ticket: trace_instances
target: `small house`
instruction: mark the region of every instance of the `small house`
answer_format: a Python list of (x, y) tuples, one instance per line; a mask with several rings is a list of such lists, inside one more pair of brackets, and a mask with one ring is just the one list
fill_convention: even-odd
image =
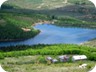
[(63, 55), (58, 57), (60, 61), (61, 62), (65, 62), (69, 61), (69, 57), (67, 55)]
[(51, 62), (52, 64), (52, 59), (53, 61), (52, 56), (51, 58), (50, 56), (46, 58), (46, 60)]
[(52, 62), (53, 63), (59, 62), (58, 61), (57, 59), (53, 59)]

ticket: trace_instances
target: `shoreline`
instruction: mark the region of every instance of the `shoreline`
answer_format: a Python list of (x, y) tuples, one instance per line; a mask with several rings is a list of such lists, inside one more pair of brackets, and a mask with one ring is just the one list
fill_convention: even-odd
[[(27, 39), (27, 38), (25, 39), (5, 39), (7, 40), (3, 39), (5, 40), (0, 40), (0, 42), (12, 42), (23, 41)], [(30, 38), (28, 38), (28, 39), (29, 39)]]
[(40, 32), (40, 30), (37, 34), (32, 37), (20, 39), (6, 39), (0, 40), (0, 42), (13, 42), (24, 41), (28, 39), (33, 38), (39, 34)]
[(41, 21), (33, 24), (32, 26), (40, 25), (47, 24), (54, 24), (56, 22), (54, 21), (49, 21), (43, 20), (45, 21)]

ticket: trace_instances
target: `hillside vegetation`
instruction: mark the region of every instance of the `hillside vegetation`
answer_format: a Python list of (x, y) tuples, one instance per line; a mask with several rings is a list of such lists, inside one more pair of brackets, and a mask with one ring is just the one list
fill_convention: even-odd
[(31, 22), (29, 23), (26, 19), (25, 21), (22, 19), (19, 18), (23, 18), (23, 15), (18, 14), (6, 13), (2, 12), (4, 13), (0, 13), (0, 18), (1, 16), (0, 21), (0, 41), (10, 41), (21, 40), (33, 37), (39, 33), (40, 31), (39, 30), (35, 30), (35, 29), (30, 26), (32, 26)]
[[(75, 0), (8, 0), (8, 2), (6, 2), (6, 3), (14, 6), (18, 8), (29, 9), (36, 9), (34, 10), (41, 9), (53, 9), (63, 7), (67, 7), (65, 6), (71, 5), (78, 4), (76, 5), (80, 4), (84, 5), (82, 4), (91, 5), (92, 7), (92, 3), (90, 1), (86, 0), (77, 0), (79, 1)], [(90, 7), (90, 6), (89, 5), (89, 7)]]
[(42, 45), (28, 46), (22, 46), (10, 47), (0, 48), (1, 54), (0, 52), (0, 57), (1, 59), (7, 57), (16, 57), (20, 56), (33, 55), (58, 55), (71, 54), (71, 55), (74, 54), (82, 54), (87, 55), (87, 56), (89, 60), (93, 60), (96, 61), (96, 49), (91, 47), (81, 46), (76, 45), (64, 44), (58, 44), (56, 45)]
[[(5, 70), (12, 72), (22, 72), (20, 71), (27, 72), (46, 72), (44, 71), (49, 72), (47, 71), (54, 72), (59, 72), (57, 71), (62, 72), (62, 71), (66, 72), (70, 72), (71, 69), (71, 72), (86, 72), (90, 70), (95, 64), (96, 58), (96, 48), (89, 47), (77, 45), (67, 44), (58, 44), (56, 45), (42, 45), (26, 46), (22, 46), (10, 47), (0, 48), (0, 62), (3, 66)], [(53, 62), (53, 64), (49, 62), (46, 61), (46, 57), (49, 56), (53, 57), (51, 58), (57, 58), (58, 60), (58, 56), (63, 55), (69, 55), (71, 57), (73, 55), (80, 55), (78, 54), (82, 55), (83, 54), (87, 56), (89, 58), (85, 61), (81, 61), (73, 62), (71, 60), (67, 62), (61, 63), (59, 62), (54, 64)], [(85, 68), (79, 68), (79, 65), (83, 64), (84, 63), (88, 64), (89, 65)], [(70, 71), (69, 69), (70, 67)]]

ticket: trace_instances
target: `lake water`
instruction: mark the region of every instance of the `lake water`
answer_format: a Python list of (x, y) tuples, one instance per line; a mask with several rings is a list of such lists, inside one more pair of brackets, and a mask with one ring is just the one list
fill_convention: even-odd
[(96, 29), (89, 29), (79, 28), (75, 28), (67, 27), (69, 28), (64, 27), (60, 27), (49, 24), (45, 24), (41, 25), (37, 25), (33, 28), (39, 29), (41, 32), (36, 36), (34, 38), (28, 39), (24, 41), (10, 42), (0, 42), (0, 47), (4, 46), (19, 45), (28, 45), (43, 44), (61, 44), (62, 42), (62, 44), (66, 43), (71, 44), (78, 44), (83, 43), (91, 39), (96, 38)]

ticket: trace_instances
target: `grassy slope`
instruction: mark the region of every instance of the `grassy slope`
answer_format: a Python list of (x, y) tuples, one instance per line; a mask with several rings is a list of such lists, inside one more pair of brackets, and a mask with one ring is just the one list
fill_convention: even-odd
[[(75, 0), (68, 0), (67, 4), (63, 4), (65, 3), (65, 0), (58, 0), (60, 1), (56, 0), (15, 0), (17, 1), (13, 0), (8, 0), (8, 4), (14, 5), (17, 6), (21, 8), (28, 9), (36, 9), (34, 10), (39, 9), (52, 9), (61, 7), (69, 5), (71, 5), (78, 2), (82, 3), (85, 2), (87, 4), (92, 5), (92, 3), (87, 0), (77, 0), (79, 1)], [(23, 2), (22, 3), (22, 1), (23, 1)], [(39, 8), (39, 6), (40, 6), (40, 7)], [(90, 6), (89, 5), (89, 7), (90, 7)]]
[[(78, 54), (78, 51), (75, 50), (78, 50), (83, 51), (85, 51), (80, 53), (83, 54), (84, 54), (88, 52), (88, 53), (87, 57), (88, 56), (92, 54), (95, 54), (96, 53), (96, 49), (95, 49), (88, 47), (81, 46), (75, 45), (67, 45), (69, 44), (64, 45), (60, 44), (62, 45), (39, 45), (30, 47), (29, 45), (29, 47), (25, 46), (21, 47), (22, 46), (18, 47), (20, 46), (14, 47), (10, 47), (6, 49), (7, 48), (2, 48), (0, 51), (1, 51), (0, 53), (0, 57), (5, 56), (5, 58), (4, 59), (0, 59), (0, 64), (2, 64), (2, 66), (3, 66), (5, 70), (12, 72), (23, 72), (21, 71), (26, 72), (46, 72), (44, 71), (49, 72), (49, 71), (52, 72), (59, 72), (57, 71), (62, 72), (62, 71), (65, 72), (79, 72), (83, 71), (81, 72), (86, 72), (90, 70), (90, 68), (91, 68), (95, 65), (95, 61), (88, 61), (90, 60), (84, 61), (75, 62), (73, 63), (74, 62), (60, 63), (60, 62), (56, 64), (51, 64), (50, 62), (46, 62), (45, 59), (47, 56), (51, 56), (53, 58), (57, 58), (58, 60), (58, 55), (68, 54), (68, 55), (72, 54), (70, 55), (74, 54)], [(88, 67), (84, 69), (78, 68), (79, 65), (82, 64), (84, 63), (88, 64)], [(96, 55), (93, 56), (96, 57)], [(73, 50), (72, 52), (70, 51)], [(35, 56), (30, 56), (33, 55)]]
[(94, 40), (89, 40), (91, 41), (86, 42), (83, 44), (82, 45), (94, 47), (96, 47), (96, 39), (92, 39)]
[[(7, 4), (9, 4), (14, 6), (18, 8), (18, 7), (24, 9), (37, 10), (41, 10), (41, 12), (43, 12), (44, 14), (44, 12), (52, 15), (52, 14), (63, 16), (61, 15), (65, 16), (64, 15), (76, 16), (74, 17), (79, 16), (80, 16), (80, 19), (82, 15), (90, 14), (91, 13), (95, 10), (94, 7), (94, 6), (90, 1), (86, 0), (77, 0), (79, 1), (75, 0), (68, 0), (68, 1), (65, 5), (64, 1), (65, 3), (65, 0), (58, 0), (60, 1), (56, 0), (15, 0), (17, 1), (13, 0), (9, 0)], [(85, 10), (88, 10), (88, 13), (84, 12), (84, 14), (77, 12), (80, 11), (81, 8), (85, 8)], [(82, 3), (85, 3), (85, 5), (82, 5)], [(77, 4), (75, 3), (79, 3), (79, 5)]]
[[(79, 1), (75, 0), (68, 0), (68, 1), (65, 5), (64, 1), (66, 0), (58, 0), (60, 1), (56, 0), (38, 0), (40, 1), (36, 0), (23, 0), (23, 3), (22, 0), (18, 0), (14, 1), (13, 0), (9, 0), (8, 3), (4, 3), (6, 4), (10, 4), (11, 5), (20, 11), (22, 10), (22, 12), (24, 11), (29, 13), (31, 14), (33, 12), (46, 14), (51, 16), (55, 16), (56, 18), (60, 18), (55, 20), (59, 21), (55, 23), (60, 26), (75, 26), (80, 27), (78, 26), (83, 27), (89, 27), (94, 28), (92, 27), (96, 28), (96, 21), (95, 23), (96, 19), (95, 21), (96, 17), (95, 10), (94, 6), (90, 1), (86, 0), (77, 0)], [(86, 4), (83, 4), (84, 3)], [(46, 6), (47, 5), (49, 6)], [(39, 7), (41, 8), (38, 8)], [(64, 19), (61, 19), (62, 18)]]
[[(78, 67), (79, 65), (85, 63), (89, 65), (87, 66), (91, 66), (91, 68), (95, 65), (95, 62), (89, 61), (82, 61), (76, 62), (72, 63), (74, 62), (67, 63), (63, 63), (51, 64), (46, 63), (48, 62), (42, 63), (40, 60), (40, 58), (44, 57), (44, 58), (43, 62), (47, 56), (43, 56), (37, 55), (39, 56), (24, 56), (16, 58), (17, 57), (6, 58), (0, 61), (0, 62), (5, 70), (9, 72), (88, 72), (86, 71), (90, 70), (90, 68), (86, 67), (88, 68), (84, 68), (82, 69)], [(59, 56), (54, 57), (56, 58)]]
[[(61, 6), (61, 7), (65, 5), (61, 2), (64, 2), (64, 0), (58, 0), (60, 1), (56, 0), (20, 0), (12, 1), (14, 0), (9, 0), (8, 2), (10, 5), (10, 2), (13, 6), (13, 4), (20, 7), (21, 8), (27, 9), (25, 8), (30, 9), (36, 9), (34, 10), (39, 9), (51, 9), (57, 7), (55, 6), (59, 7)], [(23, 1), (23, 2), (22, 3), (22, 1)]]

